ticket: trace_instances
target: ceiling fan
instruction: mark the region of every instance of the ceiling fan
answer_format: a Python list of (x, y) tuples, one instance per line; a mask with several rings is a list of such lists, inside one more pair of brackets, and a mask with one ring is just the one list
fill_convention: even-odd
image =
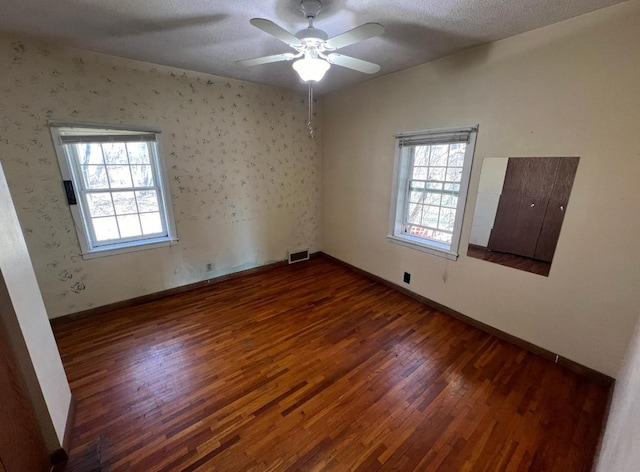
[(322, 5), (319, 0), (302, 0), (299, 7), (308, 21), (308, 27), (299, 31), (294, 35), (269, 20), (258, 18), (254, 18), (249, 21), (252, 25), (273, 36), (296, 50), (296, 53), (285, 53), (237, 61), (238, 65), (251, 66), (297, 59), (292, 65), (303, 82), (319, 82), (332, 64), (369, 74), (377, 73), (380, 69), (380, 65), (334, 52), (341, 48), (379, 35), (384, 32), (384, 27), (377, 23), (367, 23), (328, 39), (328, 35), (324, 31), (314, 27), (313, 23), (321, 9)]
[(292, 65), (302, 81), (309, 84), (309, 119), (307, 125), (310, 135), (313, 136), (313, 129), (311, 122), (313, 97), (312, 84), (321, 80), (332, 64), (368, 74), (374, 74), (380, 70), (380, 66), (371, 62), (340, 54), (335, 51), (346, 46), (380, 35), (384, 32), (384, 27), (377, 23), (366, 23), (329, 39), (326, 32), (314, 27), (313, 23), (323, 6), (319, 0), (301, 0), (300, 9), (308, 21), (308, 27), (299, 31), (295, 35), (290, 33), (270, 20), (259, 18), (250, 19), (251, 24), (281, 41), (293, 48), (296, 52), (291, 52), (237, 61), (236, 63), (243, 66), (253, 66), (271, 63), (295, 60)]

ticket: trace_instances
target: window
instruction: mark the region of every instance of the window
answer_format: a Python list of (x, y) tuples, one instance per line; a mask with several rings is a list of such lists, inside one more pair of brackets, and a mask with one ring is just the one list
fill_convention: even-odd
[(390, 241), (452, 259), (457, 258), (457, 254), (477, 130), (477, 126), (471, 127), (442, 129), (396, 134), (397, 145), (391, 206), (390, 227), (388, 238)]
[(102, 127), (91, 125), (65, 124), (51, 124), (51, 130), (70, 206), (84, 257), (89, 258), (168, 245), (177, 241), (176, 237), (166, 175), (161, 156), (157, 130), (124, 128), (117, 126)]

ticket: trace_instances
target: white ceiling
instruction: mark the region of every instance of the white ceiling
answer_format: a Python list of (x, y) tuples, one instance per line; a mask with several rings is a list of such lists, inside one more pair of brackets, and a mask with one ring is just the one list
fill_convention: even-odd
[[(236, 60), (292, 51), (288, 46), (249, 24), (249, 19), (259, 17), (271, 20), (293, 33), (306, 27), (306, 20), (298, 9), (300, 0), (0, 0), (0, 31), (46, 38), (67, 45), (113, 55), (277, 86), (303, 88), (289, 63), (276, 63), (246, 68), (235, 65)], [(386, 28), (384, 35), (341, 49), (341, 53), (381, 64), (382, 75), (427, 62), (463, 49), (510, 36), (618, 3), (623, 0), (325, 0), (315, 26), (326, 31), (330, 37), (366, 22), (379, 22)], [(319, 93), (335, 90), (370, 78), (370, 76), (333, 65), (317, 89)]]

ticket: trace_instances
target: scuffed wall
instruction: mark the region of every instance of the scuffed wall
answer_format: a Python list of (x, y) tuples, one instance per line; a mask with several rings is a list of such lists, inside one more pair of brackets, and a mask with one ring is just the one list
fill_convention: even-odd
[[(285, 258), (287, 249), (308, 248), (319, 251), (320, 136), (310, 140), (305, 129), (306, 113), (305, 94), (231, 79), (180, 70), (5, 36), (0, 39), (0, 155), (50, 318), (186, 284)], [(89, 260), (82, 259), (75, 228), (65, 199), (58, 165), (48, 126), (49, 120), (152, 126), (161, 129), (179, 241), (175, 246)]]

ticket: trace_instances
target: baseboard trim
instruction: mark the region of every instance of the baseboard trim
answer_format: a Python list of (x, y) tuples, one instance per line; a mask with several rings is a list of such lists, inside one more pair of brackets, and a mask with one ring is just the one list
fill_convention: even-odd
[(384, 279), (321, 251), (320, 255), (370, 279), (404, 294), (426, 305), (500, 339), (508, 342), (531, 353), (556, 363), (596, 383), (611, 387), (615, 380), (609, 376), (554, 353), (548, 350), (472, 318), (448, 307), (416, 293), (406, 288)]
[[(50, 320), (51, 325), (55, 327), (85, 318), (94, 316), (118, 309), (132, 307), (136, 306), (185, 292), (209, 286), (229, 280), (245, 276), (264, 272), (279, 267), (284, 266), (288, 264), (287, 259), (252, 268), (220, 276), (189, 284), (117, 302), (54, 318)], [(313, 253), (311, 257), (318, 257), (320, 253)]]

